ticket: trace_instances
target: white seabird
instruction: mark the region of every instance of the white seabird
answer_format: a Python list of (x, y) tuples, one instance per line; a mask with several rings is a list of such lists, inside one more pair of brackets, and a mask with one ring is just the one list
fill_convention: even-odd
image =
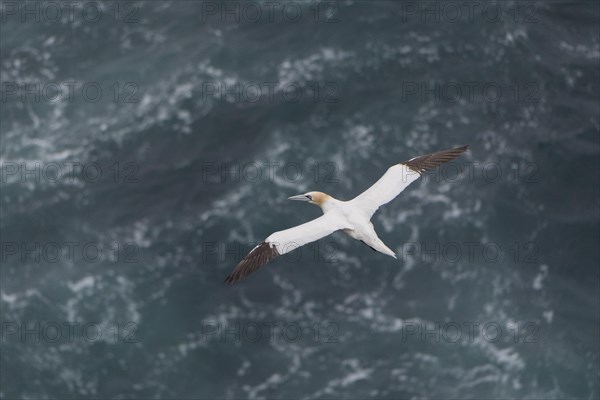
[(467, 150), (469, 146), (464, 146), (417, 157), (391, 167), (385, 173), (375, 184), (353, 199), (348, 201), (338, 200), (325, 193), (316, 191), (310, 192), (300, 195), (289, 197), (290, 200), (304, 201), (320, 206), (325, 215), (295, 227), (273, 233), (262, 242), (251, 250), (248, 254), (225, 279), (225, 283), (232, 284), (239, 281), (276, 257), (287, 253), (299, 247), (324, 237), (338, 230), (342, 230), (351, 237), (364, 243), (374, 250), (390, 256), (396, 258), (396, 254), (382, 242), (375, 231), (374, 227), (370, 220), (379, 207), (389, 202), (396, 197), (407, 187), (424, 173), (433, 169), (444, 163), (454, 159)]

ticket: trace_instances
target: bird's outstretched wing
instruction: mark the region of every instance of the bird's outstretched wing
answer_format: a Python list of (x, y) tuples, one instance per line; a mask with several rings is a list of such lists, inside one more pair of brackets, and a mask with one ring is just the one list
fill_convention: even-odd
[(469, 146), (464, 146), (416, 157), (391, 167), (387, 171), (378, 181), (365, 191), (352, 200), (357, 206), (363, 209), (371, 216), (376, 212), (379, 207), (389, 202), (396, 197), (407, 187), (424, 173), (433, 169), (444, 163), (454, 159), (467, 150)]
[(276, 257), (287, 253), (301, 246), (319, 239), (346, 227), (342, 225), (341, 219), (336, 218), (335, 214), (328, 213), (320, 217), (308, 222), (295, 227), (280, 231), (274, 233), (257, 246), (243, 259), (239, 263), (231, 273), (225, 278), (225, 283), (229, 284), (233, 284), (239, 281)]

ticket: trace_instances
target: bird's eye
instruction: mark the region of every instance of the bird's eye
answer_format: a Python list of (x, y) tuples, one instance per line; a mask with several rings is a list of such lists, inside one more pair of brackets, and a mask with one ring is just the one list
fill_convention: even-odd
[(312, 201), (312, 196), (310, 195), (306, 195), (307, 198)]

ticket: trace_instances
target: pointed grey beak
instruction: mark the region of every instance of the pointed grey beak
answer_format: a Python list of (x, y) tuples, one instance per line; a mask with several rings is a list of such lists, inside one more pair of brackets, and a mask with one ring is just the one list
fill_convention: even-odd
[(297, 196), (292, 196), (288, 198), (288, 200), (303, 201), (309, 201), (311, 200), (308, 196), (304, 195), (295, 195)]

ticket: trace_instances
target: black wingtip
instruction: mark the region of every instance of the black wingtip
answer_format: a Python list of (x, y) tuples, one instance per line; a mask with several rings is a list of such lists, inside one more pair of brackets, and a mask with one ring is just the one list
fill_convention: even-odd
[(239, 276), (236, 280), (236, 271), (234, 270), (227, 276), (223, 282), (225, 285), (230, 286), (231, 286), (238, 282), (241, 278)]
[(434, 169), (441, 165), (454, 159), (466, 151), (471, 146), (467, 145), (466, 145), (434, 153), (416, 157), (402, 163), (412, 170), (421, 174)]
[(228, 275), (223, 282), (226, 286), (232, 286), (237, 283), (240, 279), (235, 279), (235, 277), (233, 273), (232, 273)]
[(237, 283), (240, 279), (235, 279), (235, 277), (233, 273), (232, 273), (228, 275), (223, 282), (225, 285), (230, 286), (231, 286)]
[(229, 286), (235, 284), (258, 269), (263, 265), (269, 262), (274, 258), (278, 256), (279, 254), (275, 246), (271, 246), (269, 243), (263, 242), (257, 246), (243, 259), (239, 263), (233, 271), (225, 278), (224, 283)]

